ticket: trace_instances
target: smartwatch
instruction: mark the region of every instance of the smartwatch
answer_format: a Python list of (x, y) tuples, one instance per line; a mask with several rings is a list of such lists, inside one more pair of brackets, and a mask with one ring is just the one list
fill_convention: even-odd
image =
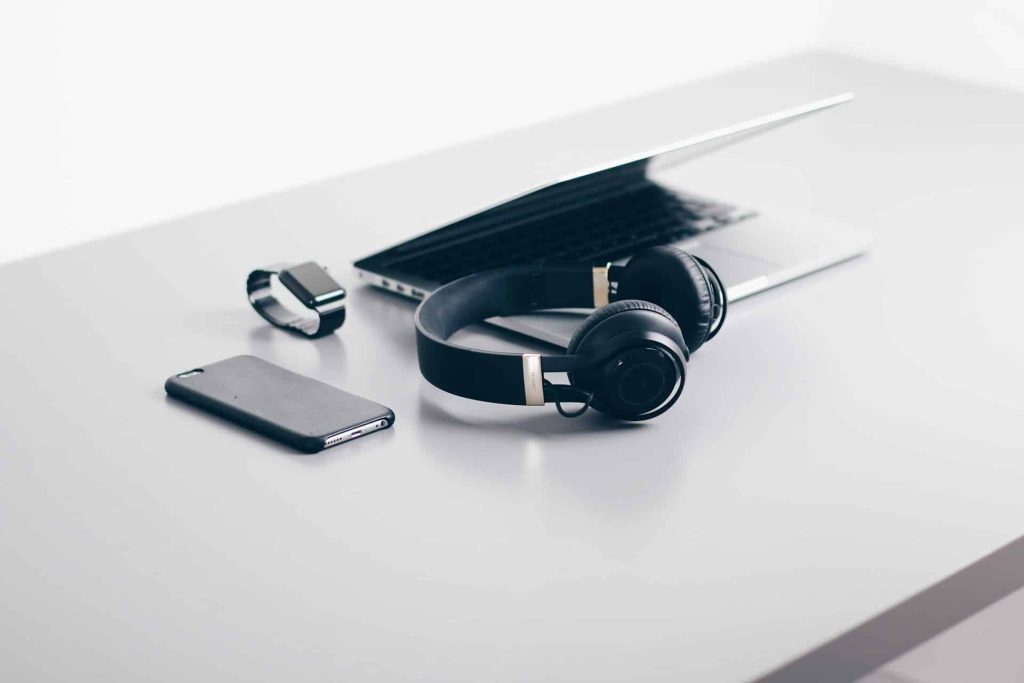
[[(257, 313), (276, 327), (298, 333), (310, 338), (317, 338), (333, 332), (343, 324), (346, 315), (345, 306), (346, 291), (317, 263), (311, 261), (295, 265), (277, 264), (252, 271), (247, 278), (248, 300)], [(277, 279), (298, 301), (306, 310), (300, 313), (288, 308), (275, 297), (272, 291), (272, 284)]]

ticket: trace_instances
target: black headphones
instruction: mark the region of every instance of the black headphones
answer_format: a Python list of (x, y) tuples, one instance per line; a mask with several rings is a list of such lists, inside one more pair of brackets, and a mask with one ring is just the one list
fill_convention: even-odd
[[(639, 252), (624, 266), (523, 265), (507, 267), (470, 275), (440, 287), (418, 307), (415, 318), (419, 364), (423, 377), (440, 389), (467, 398), (504, 404), (539, 405), (554, 401), (559, 412), (566, 417), (581, 415), (589, 407), (624, 420), (647, 420), (668, 411), (682, 393), (690, 353), (715, 336), (725, 320), (728, 300), (720, 278), (706, 261), (673, 247), (657, 246)], [(565, 355), (516, 354), (478, 350), (456, 345), (446, 341), (459, 329), (494, 316), (510, 316), (542, 309), (597, 308), (573, 334)], [(568, 372), (570, 385), (554, 385), (542, 377), (545, 372)], [(563, 409), (562, 402), (581, 402), (583, 407), (572, 413)]]

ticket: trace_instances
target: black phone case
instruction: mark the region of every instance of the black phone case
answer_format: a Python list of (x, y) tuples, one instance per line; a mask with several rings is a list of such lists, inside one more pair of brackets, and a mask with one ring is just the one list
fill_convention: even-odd
[(386, 407), (319, 381), (298, 374), (252, 356), (243, 355), (234, 357), (172, 376), (165, 381), (165, 390), (171, 396), (306, 452), (316, 452), (323, 449), (327, 438), (345, 431), (387, 420), (386, 429), (394, 423), (395, 414)]

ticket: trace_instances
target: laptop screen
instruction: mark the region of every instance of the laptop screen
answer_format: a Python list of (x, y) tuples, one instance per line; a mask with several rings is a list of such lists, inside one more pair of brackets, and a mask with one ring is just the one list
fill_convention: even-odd
[(358, 269), (388, 277), (427, 290), (467, 274), (512, 263), (527, 263), (542, 259), (548, 261), (609, 261), (647, 245), (667, 243), (693, 233), (733, 222), (742, 217), (730, 206), (670, 190), (651, 179), (651, 172), (686, 161), (853, 99), (847, 93), (708, 132), (624, 160), (589, 169), (582, 169), (483, 209), (354, 263)]

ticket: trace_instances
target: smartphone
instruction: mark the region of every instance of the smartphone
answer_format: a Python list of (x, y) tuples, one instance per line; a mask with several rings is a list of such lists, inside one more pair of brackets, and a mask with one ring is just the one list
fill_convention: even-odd
[(253, 356), (241, 355), (176, 374), (166, 380), (165, 389), (168, 395), (305, 452), (316, 452), (391, 427), (396, 419), (393, 411), (382, 405), (288, 370)]

